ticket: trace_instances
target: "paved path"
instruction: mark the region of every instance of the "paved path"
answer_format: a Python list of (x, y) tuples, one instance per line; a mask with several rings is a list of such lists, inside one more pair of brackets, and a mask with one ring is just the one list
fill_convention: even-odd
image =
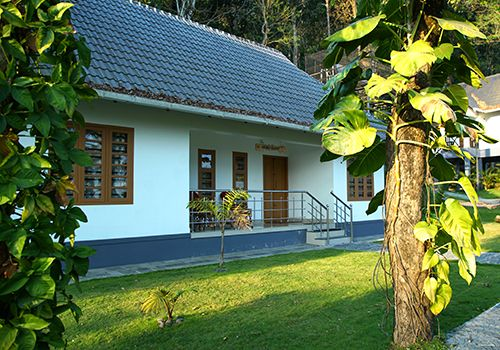
[(495, 306), (463, 324), (447, 334), (446, 342), (450, 345), (451, 349), (458, 350), (466, 350), (479, 349), (483, 350), (492, 349), (490, 350), (500, 349), (500, 303), (495, 305)]
[[(137, 264), (106, 267), (102, 268), (96, 268), (90, 269), (86, 276), (80, 280), (87, 280), (101, 278), (118, 277), (122, 276), (139, 274), (157, 271), (183, 268), (206, 265), (217, 264), (219, 261), (219, 255), (213, 255), (211, 256), (206, 256), (164, 261), (153, 262)], [(332, 248), (303, 244), (295, 245), (282, 247), (259, 249), (225, 254), (225, 262), (239, 260), (252, 259), (281, 254), (301, 252), (321, 249)]]

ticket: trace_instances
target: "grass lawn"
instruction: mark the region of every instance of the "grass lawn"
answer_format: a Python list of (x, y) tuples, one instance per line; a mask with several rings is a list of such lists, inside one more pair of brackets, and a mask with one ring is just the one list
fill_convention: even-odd
[[(64, 319), (67, 329), (68, 348), (73, 349), (295, 349), (385, 349), (390, 345), (390, 336), (383, 333), (379, 327), (382, 322), (385, 309), (384, 295), (372, 287), (372, 270), (379, 254), (366, 252), (347, 252), (329, 249), (228, 263), (226, 273), (214, 273), (215, 266), (209, 266), (158, 272), (133, 276), (90, 281), (82, 283), (82, 293), (72, 290), (84, 313), (78, 325), (67, 314)], [(445, 332), (459, 325), (497, 303), (500, 295), (500, 266), (479, 265), (478, 276), (469, 288), (458, 276), (454, 263), (451, 271), (454, 294), (451, 304), (439, 319), (440, 332)], [(174, 284), (179, 289), (193, 289), (180, 299), (176, 314), (185, 317), (185, 322), (172, 328), (158, 329), (155, 318), (142, 316), (138, 307), (152, 287)]]
[[(495, 217), (500, 214), (500, 207), (495, 209), (479, 208), (479, 214), (483, 223), (485, 230), (485, 234), (481, 236), (481, 247), (484, 252), (500, 252), (500, 223), (495, 223)], [(468, 209), (472, 212), (471, 208)]]
[(492, 189), (487, 190), (485, 189), (478, 191), (479, 198), (480, 197), (486, 199), (496, 199), (500, 198), (500, 188), (497, 187)]

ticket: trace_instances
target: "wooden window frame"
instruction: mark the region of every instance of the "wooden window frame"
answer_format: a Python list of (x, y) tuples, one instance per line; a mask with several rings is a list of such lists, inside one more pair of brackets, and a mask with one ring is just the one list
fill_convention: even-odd
[[(369, 201), (373, 198), (375, 189), (374, 178), (373, 174), (367, 176), (361, 177), (353, 177), (347, 169), (347, 197), (348, 201)], [(368, 189), (367, 191), (368, 183), (368, 179), (371, 179), (372, 195), (368, 197)], [(351, 195), (350, 188), (350, 180), (354, 178), (354, 196)], [(362, 182), (364, 196), (360, 196), (358, 192), (358, 187), (360, 184), (360, 179)], [(346, 168), (349, 164), (348, 161)]]
[[(245, 186), (240, 190), (248, 190), (248, 154), (245, 152), (233, 152), (233, 156), (232, 160), (233, 166), (233, 189), (236, 189), (236, 176), (239, 175), (243, 175), (244, 179), (244, 182)], [(243, 157), (244, 159), (244, 170), (242, 171), (237, 170), (236, 163), (236, 157)]]
[[(202, 149), (198, 149), (198, 162), (197, 160), (198, 168), (198, 191), (203, 192), (203, 190), (215, 190), (216, 188), (216, 151), (214, 150)], [(208, 189), (202, 189), (201, 187), (202, 173), (205, 173), (203, 172), (207, 172), (212, 174), (212, 188)], [(211, 169), (203, 169), (201, 166), (201, 154), (207, 154), (207, 153), (212, 155), (212, 165)]]
[[(77, 166), (74, 173), (74, 181), (78, 192), (75, 193), (75, 203), (79, 205), (104, 205), (127, 204), (133, 204), (134, 164), (134, 129), (125, 127), (100, 124), (96, 124), (86, 123), (85, 127), (78, 138), (77, 145), (79, 149), (85, 149), (85, 141), (86, 129), (90, 129), (102, 132), (102, 150), (101, 179), (102, 183), (101, 188), (102, 194), (101, 198), (84, 198), (85, 189), (84, 185), (85, 175), (85, 167)], [(113, 133), (122, 133), (127, 134), (127, 164), (118, 166), (125, 166), (127, 170), (127, 175), (113, 175), (112, 170), (113, 166), (112, 161), (113, 154), (112, 149), (113, 142), (112, 137)], [(112, 198), (112, 180), (114, 177), (127, 179), (127, 186), (125, 187), (127, 192), (127, 198)]]

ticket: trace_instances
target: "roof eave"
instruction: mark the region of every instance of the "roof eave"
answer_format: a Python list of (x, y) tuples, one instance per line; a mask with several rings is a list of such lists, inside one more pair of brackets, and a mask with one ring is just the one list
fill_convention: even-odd
[(243, 114), (228, 112), (219, 110), (175, 103), (131, 95), (98, 89), (96, 90), (100, 98), (108, 100), (123, 102), (138, 105), (161, 109), (206, 116), (222, 119), (270, 126), (301, 131), (314, 133), (308, 126), (260, 117)]

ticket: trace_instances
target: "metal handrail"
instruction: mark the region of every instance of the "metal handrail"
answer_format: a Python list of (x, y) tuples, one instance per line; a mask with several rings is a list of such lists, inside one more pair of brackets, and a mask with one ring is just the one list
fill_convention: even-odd
[[(320, 235), (329, 241), (330, 237), (330, 215), (328, 205), (323, 204), (320, 200), (309, 192), (304, 190), (247, 190), (250, 196), (246, 203), (253, 228), (260, 225), (266, 227), (281, 226), (293, 224), (300, 224), (308, 226), (314, 231), (320, 232)], [(202, 213), (190, 210), (190, 224), (191, 232), (204, 231), (211, 229), (216, 229), (217, 221), (206, 213)], [(194, 193), (201, 195), (209, 196), (215, 201), (221, 201), (220, 194), (230, 191), (230, 189), (214, 189), (210, 190), (200, 189), (190, 190), (190, 200), (194, 199)], [(279, 194), (286, 194), (286, 197), (275, 198), (274, 193)]]
[(352, 243), (354, 239), (353, 224), (353, 211), (352, 204), (348, 204), (340, 198), (332, 191), (329, 192), (335, 199), (334, 203), (335, 219), (337, 225), (343, 226), (345, 236), (349, 236)]

